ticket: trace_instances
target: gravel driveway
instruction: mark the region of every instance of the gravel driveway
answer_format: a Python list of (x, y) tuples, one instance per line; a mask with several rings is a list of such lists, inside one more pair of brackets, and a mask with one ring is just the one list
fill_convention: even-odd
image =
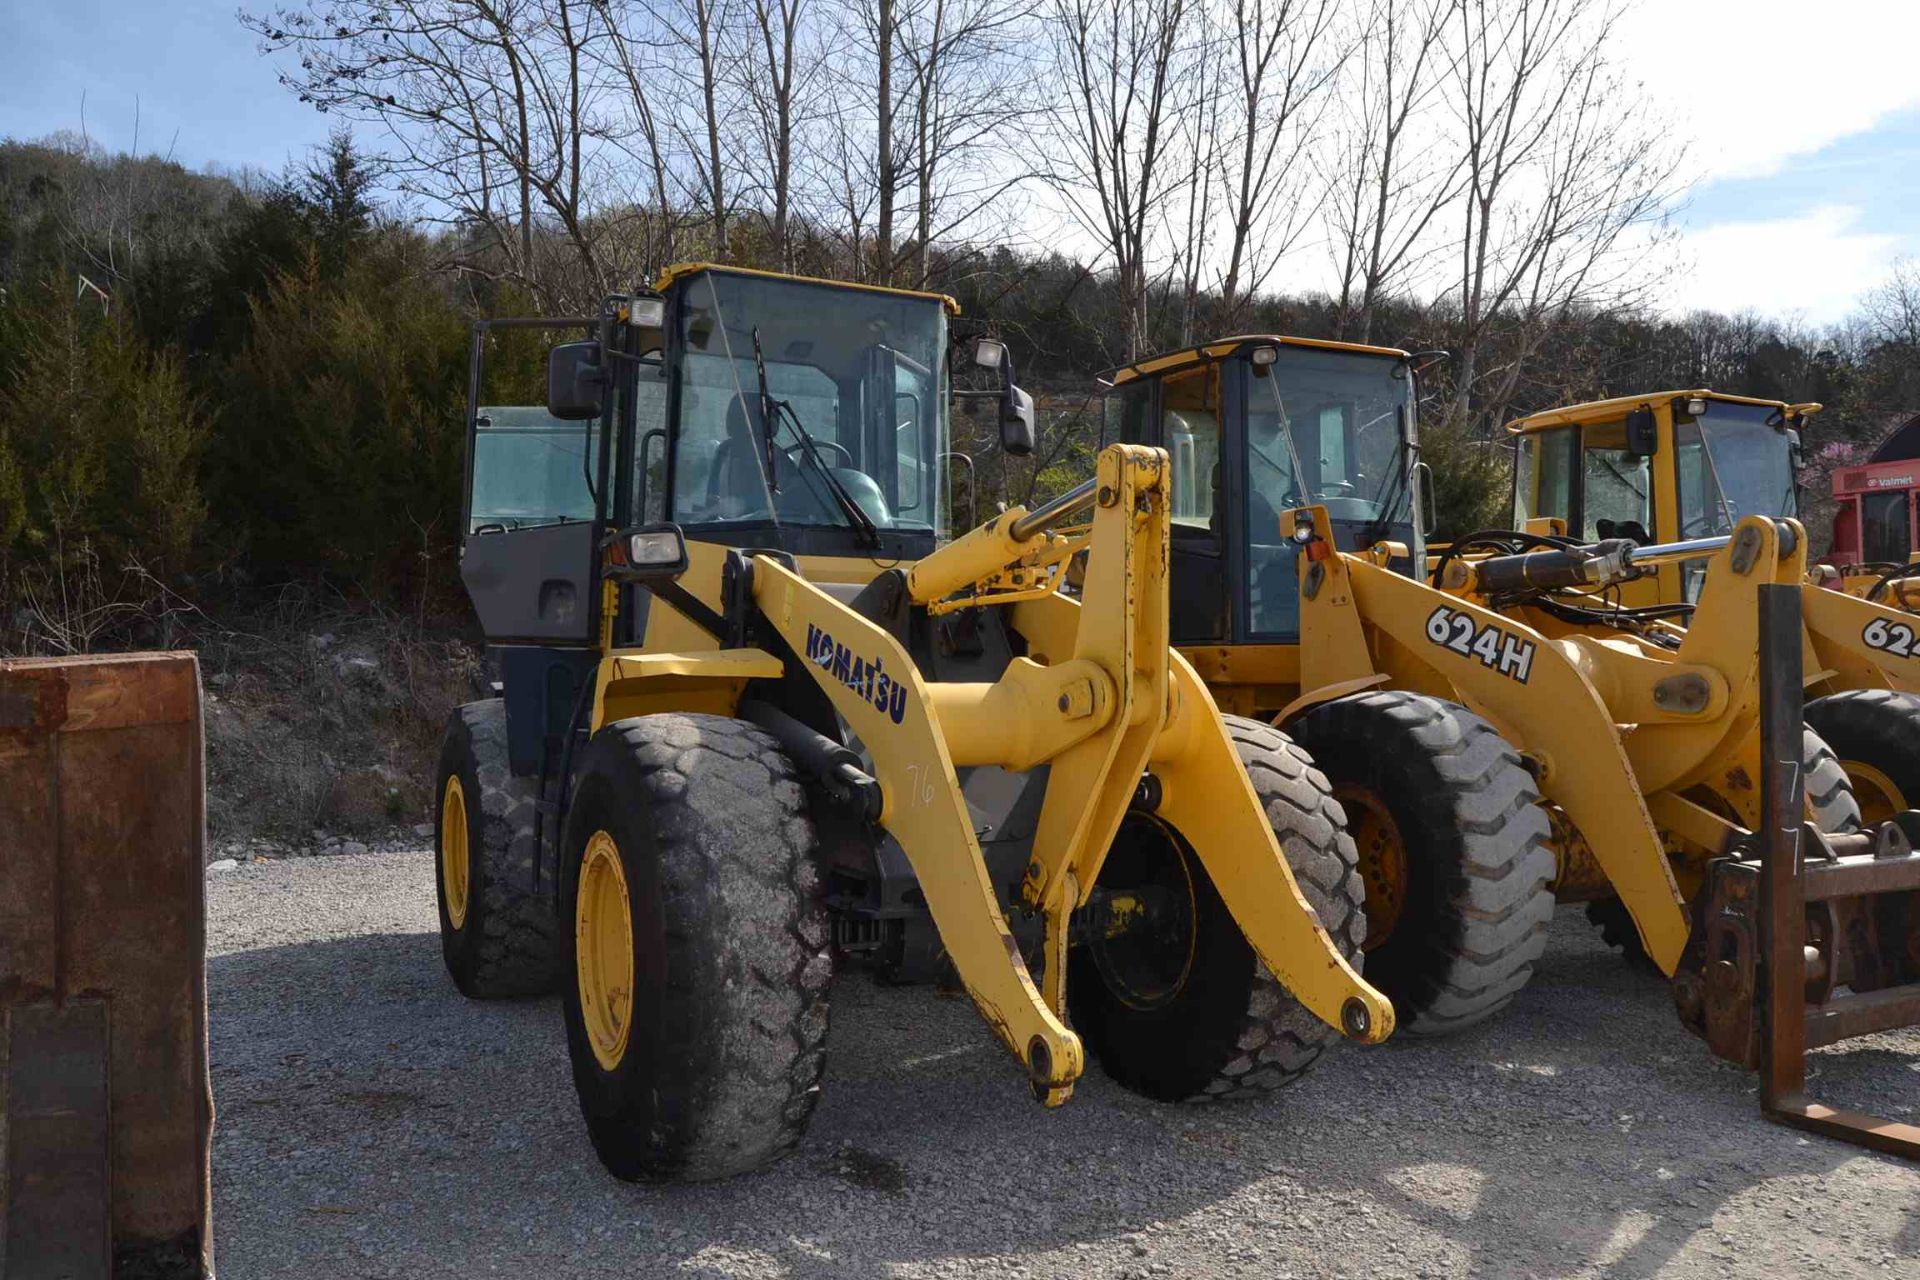
[[(428, 852), (266, 862), (210, 874), (212, 1045), (218, 1120), (214, 1157), (216, 1246), (223, 1280), (281, 1277), (519, 1277), (1240, 1276), (1920, 1276), (1920, 1168), (1762, 1122), (1753, 1077), (1714, 1062), (1673, 1016), (1665, 986), (1602, 951), (1576, 909), (1561, 912), (1547, 960), (1520, 1002), (1491, 1025), (1439, 1042), (1337, 1050), (1302, 1084), (1266, 1102), (1212, 1108), (1159, 1106), (1117, 1090), (1093, 1069), (1066, 1108), (1043, 1112), (963, 998), (846, 977), (837, 988), (826, 1094), (800, 1150), (769, 1173), (706, 1186), (651, 1188), (620, 1184), (603, 1175), (578, 1124), (556, 1003), (471, 1004), (456, 995), (439, 962)], [(1920, 1100), (1920, 1032), (1848, 1042), (1815, 1058), (1815, 1090), (1825, 1099), (1909, 1117)]]

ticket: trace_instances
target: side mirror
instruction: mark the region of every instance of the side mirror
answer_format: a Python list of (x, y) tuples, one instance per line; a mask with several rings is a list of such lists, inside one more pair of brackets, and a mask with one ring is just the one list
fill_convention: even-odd
[(1657, 451), (1657, 426), (1655, 412), (1648, 407), (1630, 411), (1625, 418), (1625, 451), (1631, 457), (1644, 458), (1653, 456)]
[(1803, 439), (1801, 431), (1796, 429), (1789, 429), (1786, 433), (1788, 444), (1790, 467), (1796, 474), (1805, 467), (1805, 453)]
[(602, 415), (605, 380), (600, 343), (593, 341), (578, 341), (554, 346), (549, 350), (547, 376), (547, 412), (555, 418), (568, 421), (595, 419)]
[(1004, 453), (1010, 456), (1024, 457), (1032, 454), (1036, 445), (1034, 403), (1030, 395), (1016, 386), (1009, 385), (1002, 400), (1000, 423), (1001, 446)]
[(1422, 538), (1432, 537), (1437, 524), (1437, 501), (1433, 471), (1425, 461), (1417, 461), (1413, 468), (1415, 475), (1419, 505), (1418, 520)]

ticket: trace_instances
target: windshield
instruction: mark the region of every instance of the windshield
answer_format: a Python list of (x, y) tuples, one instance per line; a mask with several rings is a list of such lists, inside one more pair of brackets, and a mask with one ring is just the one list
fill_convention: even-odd
[(1676, 405), (1675, 439), (1680, 537), (1691, 538), (1730, 533), (1739, 518), (1752, 514), (1790, 518), (1798, 514), (1789, 437), (1784, 429), (1767, 424), (1780, 413), (1775, 407), (1708, 400), (1706, 413), (1687, 422)]
[(1403, 409), (1407, 410), (1412, 380), (1396, 375), (1400, 362), (1388, 357), (1286, 346), (1266, 376), (1252, 378), (1248, 417), (1249, 488), (1254, 504), (1253, 540), (1259, 542), (1278, 541), (1277, 523), (1266, 519), (1267, 513), (1323, 502), (1334, 520), (1364, 520), (1385, 525), (1411, 523), (1410, 457), (1404, 457)]
[(1359, 537), (1340, 543), (1344, 550), (1392, 536), (1408, 541), (1416, 564), (1424, 554), (1413, 522), (1411, 473), (1415, 457), (1407, 433), (1412, 419), (1411, 382), (1395, 358), (1284, 345), (1266, 375), (1248, 378), (1248, 588), (1244, 595), (1249, 632), (1286, 641), (1297, 637), (1299, 628), (1298, 545), (1281, 537), (1278, 515), (1291, 508), (1321, 503), (1335, 522), (1360, 523)]
[(681, 301), (678, 330), (679, 405), (671, 501), (672, 519), (688, 524), (769, 522), (858, 528), (850, 503), (876, 528), (946, 533), (946, 494), (938, 469), (947, 450), (946, 315), (935, 299), (711, 271), (687, 283)]

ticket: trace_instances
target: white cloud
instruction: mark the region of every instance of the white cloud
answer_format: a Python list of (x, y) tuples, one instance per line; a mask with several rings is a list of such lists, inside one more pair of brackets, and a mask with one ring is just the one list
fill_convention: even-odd
[(1858, 230), (1858, 210), (1844, 206), (1820, 206), (1803, 215), (1775, 220), (1717, 223), (1691, 230), (1685, 237), (1681, 252), (1692, 259), (1691, 267), (1683, 266), (1666, 300), (1672, 310), (1712, 309), (1726, 313), (1750, 309), (1774, 315), (1796, 315), (1817, 325), (1838, 320), (1852, 310), (1863, 292), (1882, 281), (1901, 244), (1901, 237)]
[(1920, 78), (1913, 74), (1914, 49), (1920, 46), (1920, 4), (1910, 0), (1642, 0), (1623, 20), (1615, 47), (1627, 69), (1670, 115), (1679, 133), (1695, 138), (1691, 168), (1701, 177), (1765, 176), (1779, 171), (1787, 160), (1869, 127), (1891, 111), (1920, 102)]

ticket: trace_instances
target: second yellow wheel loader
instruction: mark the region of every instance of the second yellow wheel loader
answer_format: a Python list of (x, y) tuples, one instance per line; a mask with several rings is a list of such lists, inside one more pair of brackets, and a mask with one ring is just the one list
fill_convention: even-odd
[[(1049, 1106), (1067, 1099), (1090, 1051), (1121, 1084), (1158, 1099), (1206, 1099), (1270, 1089), (1293, 1080), (1340, 1036), (1377, 1042), (1394, 1028), (1392, 1004), (1359, 976), (1362, 890), (1338, 807), (1308, 755), (1271, 725), (1223, 715), (1189, 663), (1168, 647), (1167, 550), (1174, 486), (1165, 453), (1142, 445), (1105, 448), (1089, 482), (1033, 512), (1019, 507), (947, 542), (949, 299), (709, 266), (687, 266), (590, 317), (544, 322), (552, 346), (545, 407), (501, 404), (485, 368), (504, 321), (476, 329), (463, 579), (498, 660), (501, 697), (462, 708), (450, 727), (440, 775), (437, 867), (444, 953), (455, 983), (475, 997), (561, 988), (574, 1082), (588, 1133), (604, 1165), (621, 1178), (711, 1178), (761, 1166), (798, 1142), (819, 1093), (834, 967), (861, 957), (895, 977), (926, 976), (949, 963), (990, 1029)], [(1001, 409), (1004, 447), (1031, 448), (1032, 407), (989, 342), (1007, 377)], [(1079, 599), (1056, 591), (1069, 558), (1087, 552)]]
[[(1501, 1009), (1530, 977), (1554, 902), (1617, 897), (1651, 961), (1692, 993), (1726, 960), (1728, 990), (1753, 995), (1759, 980), (1753, 959), (1689, 953), (1695, 912), (1721, 892), (1760, 824), (1761, 587), (1803, 581), (1805, 538), (1796, 522), (1745, 516), (1725, 535), (1675, 548), (1639, 548), (1638, 569), (1701, 558), (1695, 625), (1658, 631), (1659, 620), (1571, 613), (1554, 598), (1552, 572), (1609, 573), (1607, 557), (1634, 563), (1634, 543), (1619, 538), (1595, 548), (1455, 559), (1439, 588), (1428, 581), (1421, 517), (1428, 493), (1413, 422), (1415, 358), (1401, 351), (1247, 335), (1169, 354), (1117, 372), (1111, 399), (1120, 438), (1165, 447), (1173, 460), (1173, 640), (1226, 710), (1280, 724), (1315, 755), (1349, 816), (1368, 889), (1367, 975), (1393, 998), (1404, 1031), (1433, 1034), (1471, 1024)], [(1907, 931), (1892, 923), (1845, 936), (1831, 928), (1812, 943), (1828, 973), (1856, 973), (1855, 991), (1898, 981), (1914, 967)], [(1799, 761), (1809, 818), (1820, 831), (1844, 835), (1861, 822), (1844, 770), (1818, 734), (1802, 730)], [(1913, 887), (1897, 875), (1824, 898), (1842, 918), (1858, 921), (1913, 911)], [(1810, 632), (1816, 612), (1875, 609), (1837, 593), (1806, 592)], [(1854, 663), (1864, 639), (1848, 649), (1810, 647), (1808, 662)], [(1688, 1019), (1699, 1030), (1713, 1023), (1698, 1000)]]

